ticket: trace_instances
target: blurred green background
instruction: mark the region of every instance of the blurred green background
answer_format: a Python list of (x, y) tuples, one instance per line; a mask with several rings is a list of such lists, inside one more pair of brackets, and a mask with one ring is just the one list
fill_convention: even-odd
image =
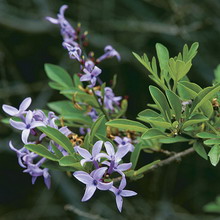
[[(71, 0), (67, 1), (55, 0), (0, 0), (0, 104), (6, 103), (17, 106), (24, 98), (29, 96), (33, 98), (32, 108), (45, 108), (48, 101), (63, 99), (60, 95), (48, 87), (48, 80), (44, 71), (44, 63), (51, 63), (60, 65), (65, 68), (71, 73), (78, 72), (78, 67), (68, 57), (68, 55), (61, 45), (62, 40), (57, 26), (45, 21), (44, 16), (50, 16), (55, 17), (61, 5), (66, 4), (70, 6), (65, 15), (75, 28), (80, 21), (83, 29), (89, 31), (89, 46), (95, 53), (97, 57), (103, 53), (103, 46), (110, 44), (119, 51), (123, 59), (119, 64), (116, 59), (105, 61), (99, 66), (103, 69), (102, 80), (109, 82), (116, 72), (118, 76), (118, 83), (115, 91), (116, 95), (129, 96), (128, 118), (135, 119), (137, 113), (144, 109), (151, 100), (147, 86), (152, 83), (147, 76), (147, 72), (132, 55), (132, 51), (142, 55), (145, 51), (151, 58), (155, 53), (155, 43), (160, 42), (168, 47), (172, 56), (176, 55), (182, 48), (185, 43), (190, 44), (197, 40), (200, 44), (199, 53), (195, 59), (189, 76), (191, 80), (203, 86), (209, 85), (213, 79), (213, 70), (219, 64), (220, 46), (219, 40), (220, 36), (220, 0), (214, 0), (116, 0)], [(0, 132), (0, 220), (51, 219), (112, 219), (116, 218), (120, 220), (129, 219), (151, 219), (156, 220), (189, 219), (220, 219), (217, 213), (210, 214), (203, 211), (203, 206), (213, 200), (220, 192), (220, 167), (211, 167), (210, 163), (195, 154), (189, 156), (179, 163), (175, 163), (148, 174), (141, 180), (130, 183), (127, 187), (138, 192), (137, 197), (125, 199), (123, 211), (120, 215), (116, 209), (115, 200), (111, 193), (96, 193), (93, 199), (83, 205), (80, 201), (84, 190), (83, 185), (77, 182), (73, 178), (58, 172), (52, 172), (52, 188), (48, 191), (40, 177), (32, 187), (30, 175), (23, 173), (17, 162), (16, 154), (10, 151), (8, 145), (10, 139), (17, 147), (21, 147), (18, 133), (1, 123)], [(166, 145), (165, 148), (180, 151), (188, 146), (172, 146)], [(152, 158), (143, 153), (140, 158), (142, 163), (150, 162)], [(71, 204), (71, 211), (67, 211), (66, 204)], [(6, 117), (1, 109), (0, 117)]]

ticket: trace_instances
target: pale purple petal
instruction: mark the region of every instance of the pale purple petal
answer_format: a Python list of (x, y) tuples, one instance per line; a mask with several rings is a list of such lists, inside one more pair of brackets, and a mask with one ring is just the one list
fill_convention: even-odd
[(86, 149), (79, 147), (78, 146), (77, 150), (80, 155), (84, 158), (87, 159), (91, 159), (92, 156)]
[(94, 157), (98, 154), (99, 154), (102, 148), (103, 142), (104, 141), (97, 141), (94, 145), (92, 151), (92, 156)]
[(101, 74), (102, 70), (98, 67), (96, 65), (92, 71), (92, 75), (94, 76), (97, 76)]
[(22, 140), (24, 144), (27, 144), (29, 142), (27, 141), (30, 133), (30, 129), (24, 129), (22, 132)]
[(99, 182), (97, 186), (98, 189), (101, 190), (108, 190), (113, 186), (113, 182), (107, 183), (105, 183)]
[(2, 107), (2, 108), (4, 111), (5, 112), (10, 115), (13, 116), (17, 115), (19, 111), (17, 111), (19, 110), (14, 107), (9, 105), (4, 104)]
[(94, 78), (91, 78), (91, 85), (89, 85), (90, 88), (95, 86), (97, 78), (96, 80), (96, 77), (92, 77)]
[(114, 141), (119, 144), (121, 144), (122, 140), (123, 139), (117, 136), (114, 138)]
[(133, 191), (129, 190), (122, 190), (120, 194), (120, 195), (124, 197), (128, 197), (137, 195), (137, 193)]
[(29, 97), (25, 99), (24, 99), (20, 105), (19, 107), (19, 111), (22, 112), (26, 110), (30, 105), (32, 101), (30, 97)]
[(85, 166), (83, 165), (87, 162), (91, 162), (91, 160), (86, 159), (82, 159), (80, 162), (81, 166)]
[[(66, 127), (68, 126), (63, 126), (65, 127), (61, 127), (59, 130), (60, 132), (66, 136), (70, 135), (71, 134), (73, 133)], [(52, 120), (57, 120), (55, 118)]]
[(26, 128), (26, 124), (22, 122), (15, 121), (11, 119), (9, 121), (11, 126), (19, 130), (24, 130)]
[(115, 157), (116, 159), (115, 158), (116, 162), (119, 162), (128, 152), (129, 150), (130, 149), (126, 147), (128, 146), (126, 146), (118, 148), (118, 150), (115, 155)]
[(58, 19), (57, 19), (50, 17), (45, 17), (45, 19), (54, 24), (59, 24), (59, 23)]
[(115, 151), (113, 145), (108, 141), (104, 143), (106, 150), (108, 154), (108, 155), (112, 156), (115, 155)]
[(93, 180), (93, 178), (87, 173), (83, 171), (77, 171), (73, 173), (73, 176), (83, 183), (86, 184), (92, 184)]
[(118, 191), (119, 190), (115, 187), (113, 186), (108, 190), (114, 193), (116, 195)]
[(117, 169), (121, 171), (125, 171), (131, 168), (132, 164), (131, 161), (130, 163), (124, 163), (117, 166)]
[(96, 186), (92, 185), (87, 185), (86, 188), (84, 195), (81, 201), (84, 202), (88, 200), (92, 197), (96, 190)]
[(32, 176), (32, 184), (34, 184), (37, 178), (37, 176)]
[(123, 203), (123, 200), (121, 196), (120, 195), (116, 195), (116, 202), (118, 210), (121, 212)]
[(86, 75), (82, 75), (80, 78), (80, 81), (90, 81), (91, 79), (91, 75), (89, 74), (84, 74)]
[(98, 181), (102, 178), (104, 174), (107, 169), (107, 167), (104, 167), (100, 168), (94, 171), (93, 176), (94, 179)]
[(30, 128), (32, 129), (36, 127), (43, 127), (41, 126), (45, 127), (46, 126), (43, 122), (39, 121), (34, 121), (33, 123), (32, 121)]
[(25, 120), (26, 124), (31, 124), (31, 122), (33, 118), (33, 112), (29, 110), (26, 115), (26, 116)]
[(65, 11), (68, 7), (68, 5), (62, 5), (60, 9), (60, 15), (64, 16)]
[(44, 182), (48, 189), (50, 189), (51, 185), (51, 179), (49, 175), (47, 176), (49, 177), (44, 178)]
[(122, 179), (119, 186), (119, 190), (123, 190), (125, 188), (126, 184), (126, 178), (122, 178)]
[(96, 160), (100, 158), (105, 158), (111, 160), (111, 157), (105, 153), (100, 153), (96, 155), (94, 159)]

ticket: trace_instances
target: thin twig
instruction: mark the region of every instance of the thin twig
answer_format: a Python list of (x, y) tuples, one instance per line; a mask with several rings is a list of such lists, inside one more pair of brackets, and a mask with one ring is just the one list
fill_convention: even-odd
[[(145, 174), (149, 172), (153, 171), (161, 167), (168, 165), (173, 162), (177, 161), (177, 162), (181, 160), (181, 158), (186, 156), (194, 152), (195, 151), (193, 147), (189, 148), (188, 149), (181, 152), (177, 153), (174, 155), (164, 160), (163, 160), (156, 164), (151, 166), (151, 167), (142, 173), (140, 174)], [(118, 177), (113, 179), (113, 182), (117, 182), (121, 180), (121, 177)]]
[(78, 215), (89, 219), (98, 220), (107, 220), (106, 218), (102, 218), (101, 216), (88, 213), (84, 211), (82, 211), (79, 209), (73, 206), (73, 205), (68, 204), (64, 206), (64, 208), (66, 211), (70, 211)]

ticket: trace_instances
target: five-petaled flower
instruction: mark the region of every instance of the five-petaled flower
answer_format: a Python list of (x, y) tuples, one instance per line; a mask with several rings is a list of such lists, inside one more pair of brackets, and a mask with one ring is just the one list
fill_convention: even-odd
[(137, 193), (133, 191), (129, 190), (124, 190), (124, 189), (126, 185), (126, 179), (124, 178), (123, 177), (120, 183), (119, 188), (117, 188), (113, 186), (112, 187), (110, 190), (111, 191), (115, 194), (116, 198), (116, 202), (118, 210), (121, 212), (123, 203), (123, 198), (121, 197), (128, 197), (137, 195)]
[(108, 190), (113, 186), (113, 182), (105, 183), (104, 183), (102, 178), (105, 173), (107, 169), (106, 167), (102, 167), (93, 171), (89, 174), (83, 171), (78, 171), (74, 172), (73, 176), (83, 183), (86, 184), (86, 188), (85, 193), (82, 199), (82, 202), (89, 200), (92, 197), (98, 187), (99, 190)]

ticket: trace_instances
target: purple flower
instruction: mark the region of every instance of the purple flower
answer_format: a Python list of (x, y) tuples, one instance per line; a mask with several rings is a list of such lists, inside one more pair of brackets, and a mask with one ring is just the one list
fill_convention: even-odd
[(80, 62), (82, 60), (81, 57), (82, 52), (79, 46), (72, 46), (69, 44), (65, 42), (64, 41), (63, 46), (64, 48), (68, 50), (70, 58), (72, 59), (76, 59)]
[(95, 65), (94, 62), (90, 61), (92, 60), (87, 60), (85, 63), (85, 69), (86, 69), (90, 72), (93, 70)]
[(104, 50), (105, 54), (104, 54), (96, 60), (98, 61), (96, 62), (100, 62), (104, 60), (104, 59), (111, 58), (115, 56), (116, 56), (119, 62), (121, 58), (118, 52), (110, 45), (109, 45), (105, 47)]
[(89, 162), (93, 162), (94, 165), (96, 169), (99, 168), (98, 162), (97, 161), (99, 158), (100, 153), (103, 143), (103, 141), (97, 141), (94, 145), (92, 149), (92, 155), (90, 152), (83, 148), (79, 147), (79, 146), (74, 149), (84, 158), (84, 160), (83, 158), (80, 162), (83, 167), (84, 163)]
[[(118, 102), (123, 98), (120, 96), (115, 97), (115, 96), (111, 88), (109, 87), (105, 87), (104, 102), (105, 109), (106, 108), (111, 110), (115, 110), (114, 109), (113, 105), (119, 106), (120, 103)], [(101, 93), (100, 91), (96, 91), (96, 94), (101, 97)]]
[(93, 195), (98, 187), (99, 190), (108, 190), (113, 186), (113, 182), (108, 183), (104, 183), (102, 180), (103, 176), (106, 171), (107, 168), (106, 167), (102, 167), (93, 171), (89, 174), (83, 171), (78, 171), (74, 172), (73, 176), (83, 183), (86, 184), (86, 188), (85, 193), (82, 199), (82, 202), (89, 200)]
[(61, 6), (59, 13), (57, 16), (57, 19), (49, 17), (46, 17), (47, 20), (54, 24), (59, 24), (61, 29), (61, 35), (63, 36), (64, 42), (65, 42), (73, 46), (79, 45), (75, 42), (76, 34), (76, 32), (72, 26), (70, 24), (65, 18), (64, 14), (65, 10), (69, 7), (66, 5), (62, 5), (64, 6)]
[(113, 187), (109, 190), (111, 191), (115, 194), (116, 198), (116, 202), (118, 210), (121, 212), (123, 203), (123, 198), (121, 197), (128, 197), (137, 195), (137, 193), (133, 191), (129, 190), (124, 190), (124, 189), (126, 185), (126, 179), (124, 178), (123, 177), (121, 181), (118, 190), (116, 187), (112, 186)]
[(24, 122), (21, 122), (15, 121), (11, 119), (9, 121), (11, 125), (12, 126), (17, 129), (20, 130), (22, 130), (22, 140), (24, 144), (27, 144), (28, 142), (28, 138), (30, 133), (33, 128), (41, 126), (45, 126), (45, 124), (43, 122), (39, 121), (35, 121), (33, 118), (33, 112), (29, 110), (26, 115)]
[(96, 83), (97, 77), (97, 76), (101, 74), (102, 70), (101, 72), (101, 69), (96, 66), (93, 66), (95, 67), (91, 70), (93, 71), (88, 71), (88, 70), (84, 68), (83, 71), (86, 74), (81, 76), (80, 81), (91, 81), (91, 85), (88, 86), (90, 87), (94, 87)]
[(129, 150), (129, 151), (133, 152), (134, 148), (134, 147), (131, 143), (131, 139), (126, 137), (121, 138), (117, 136), (116, 136), (114, 140), (118, 145), (119, 148), (125, 146), (130, 149)]
[(2, 107), (5, 112), (10, 115), (13, 116), (21, 117), (24, 113), (26, 113), (27, 108), (30, 106), (31, 102), (32, 101), (30, 97), (29, 97), (25, 99), (24, 99), (17, 110), (15, 107), (8, 105), (4, 104)]
[(44, 180), (45, 184), (49, 190), (51, 183), (50, 174), (48, 172), (48, 168), (41, 169), (40, 166), (44, 163), (46, 159), (44, 158), (43, 158), (36, 164), (29, 163), (26, 170), (22, 171), (25, 173), (29, 173), (32, 177), (32, 184), (34, 184), (37, 178), (37, 177), (42, 176), (44, 177)]
[(24, 168), (26, 168), (27, 164), (31, 162), (32, 163), (34, 158), (38, 157), (38, 155), (32, 152), (31, 152), (24, 147), (20, 149), (19, 150), (14, 147), (11, 141), (9, 143), (10, 148), (17, 153), (18, 161), (19, 165)]
[(87, 112), (87, 116), (88, 115), (91, 117), (92, 121), (96, 121), (98, 117), (98, 115), (97, 111), (93, 108), (89, 111), (91, 112)]

